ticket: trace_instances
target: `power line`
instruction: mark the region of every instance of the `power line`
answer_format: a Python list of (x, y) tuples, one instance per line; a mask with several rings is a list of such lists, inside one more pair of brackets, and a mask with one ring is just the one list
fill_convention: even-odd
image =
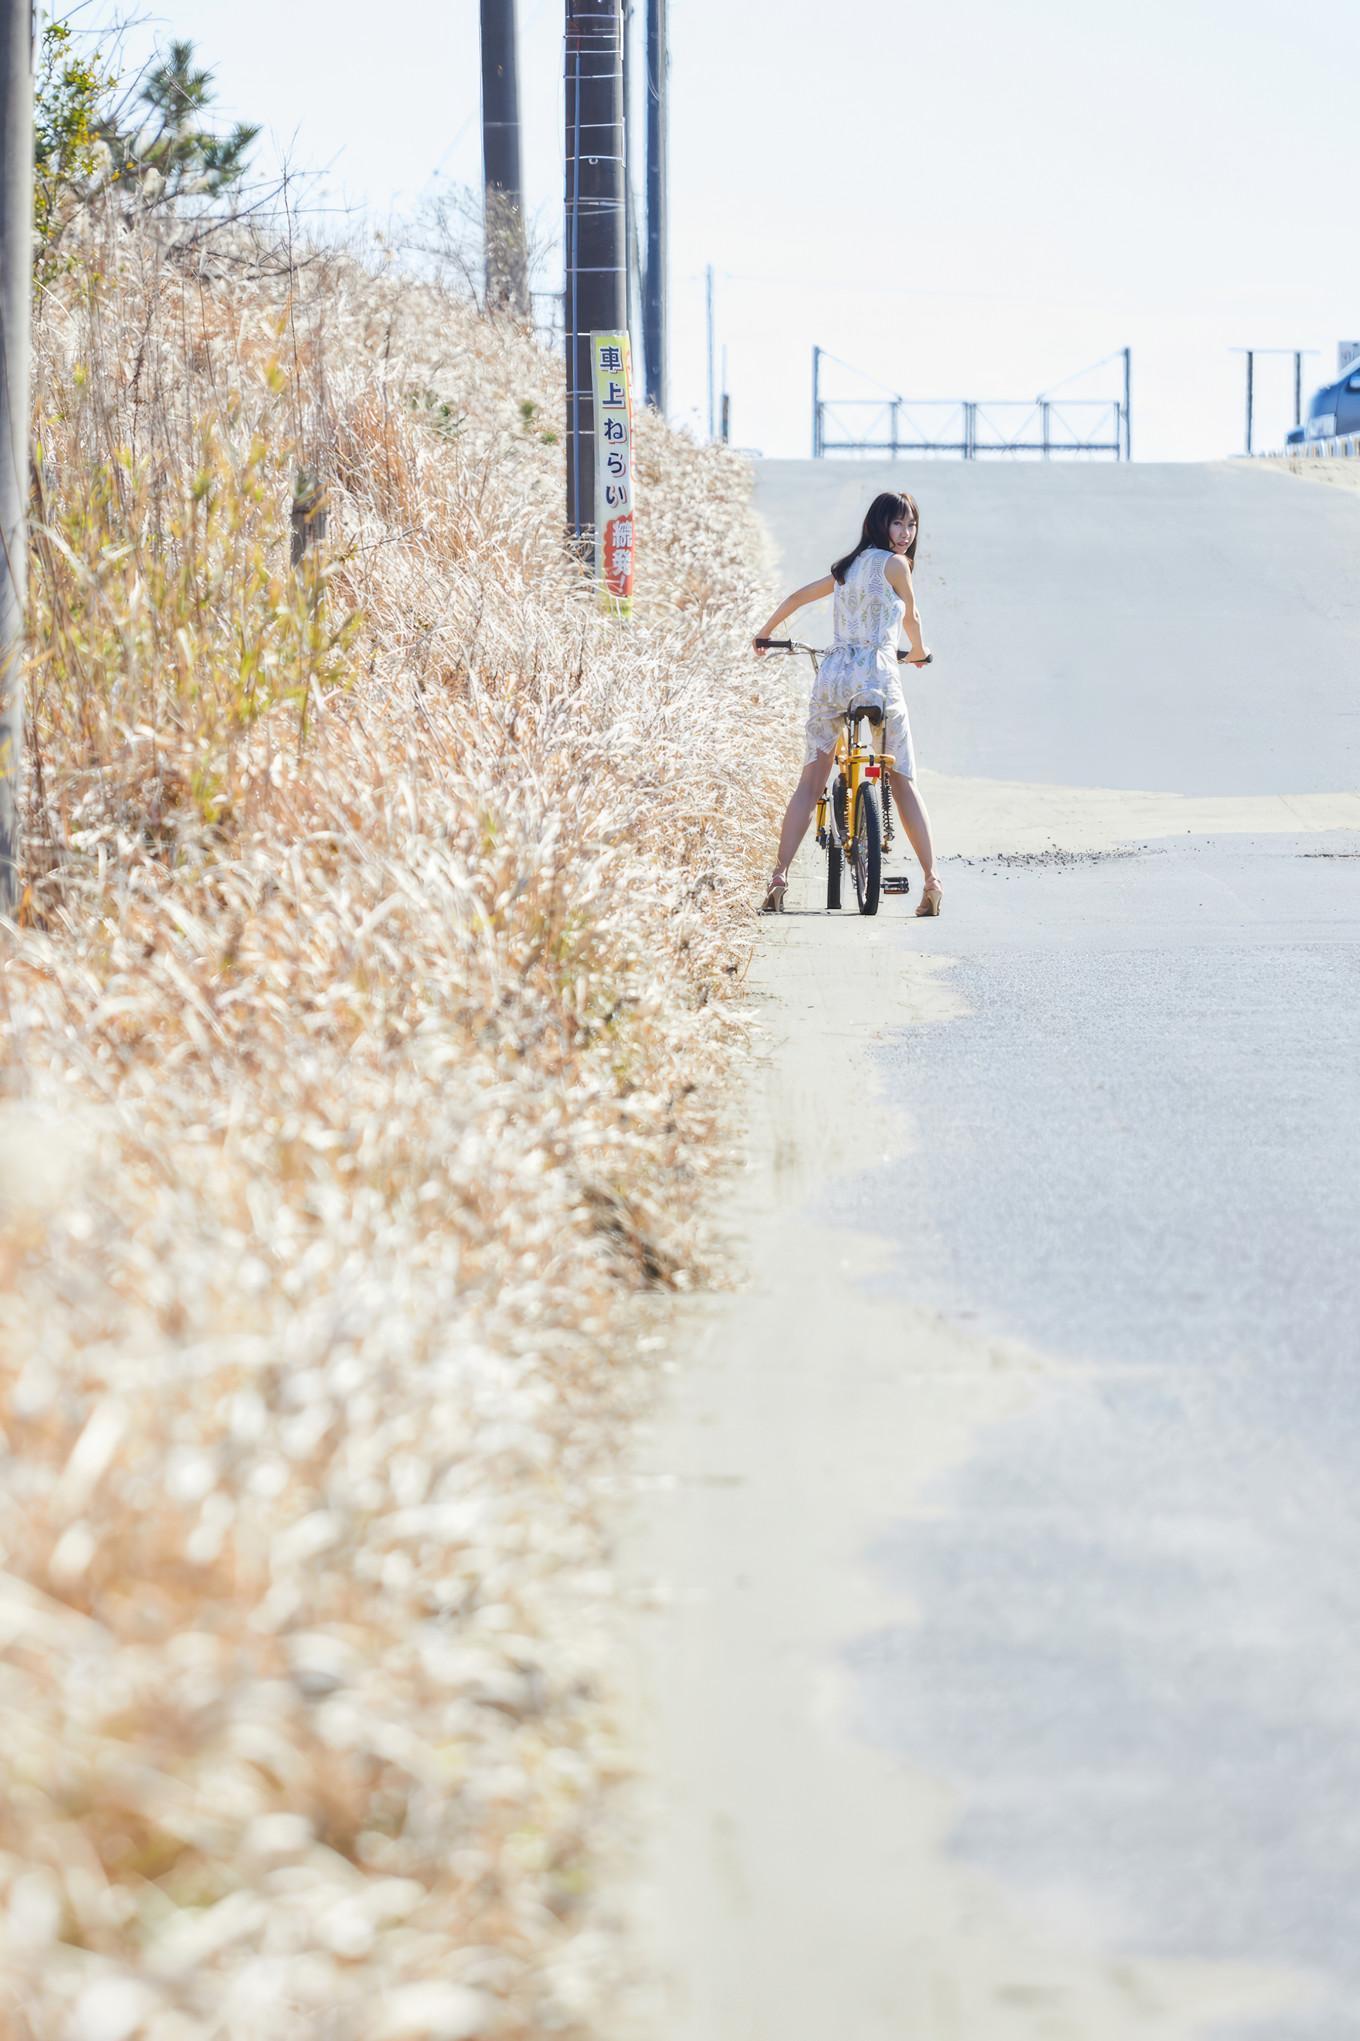
[(1123, 350), (1113, 350), (1105, 356), (1083, 368), (1066, 376), (1039, 393), (1036, 401), (1046, 401), (1057, 391), (1102, 367), (1122, 358)]
[[(1219, 311), (1189, 310), (1145, 302), (1073, 300), (1012, 293), (867, 284), (857, 278), (811, 277), (805, 274), (737, 272), (717, 268), (715, 273), (721, 282), (792, 291), (801, 299), (824, 296), (951, 303), (981, 303), (1026, 307), (1041, 311), (1068, 312), (1110, 319), (1153, 318), (1164, 324), (1220, 326), (1223, 318)], [(704, 271), (685, 271), (677, 280), (692, 285), (703, 281)]]
[(817, 350), (822, 360), (834, 362), (839, 366), (866, 382), (873, 384), (895, 401), (902, 401), (900, 392), (869, 372), (864, 371), (823, 347)]

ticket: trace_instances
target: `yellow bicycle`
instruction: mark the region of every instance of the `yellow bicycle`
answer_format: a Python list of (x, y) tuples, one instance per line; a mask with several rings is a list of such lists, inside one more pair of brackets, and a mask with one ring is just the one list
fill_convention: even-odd
[[(872, 701), (852, 701), (845, 713), (827, 783), (815, 811), (816, 840), (827, 856), (826, 904), (829, 911), (841, 908), (843, 870), (848, 863), (853, 875), (858, 910), (863, 915), (877, 914), (881, 894), (904, 895), (911, 891), (906, 875), (884, 875), (882, 868), (896, 833), (888, 775), (896, 761), (884, 748), (883, 707)], [(815, 677), (826, 650), (791, 640), (762, 639), (755, 642), (767, 650), (805, 653), (811, 659)], [(898, 661), (905, 663), (911, 654), (899, 650)]]

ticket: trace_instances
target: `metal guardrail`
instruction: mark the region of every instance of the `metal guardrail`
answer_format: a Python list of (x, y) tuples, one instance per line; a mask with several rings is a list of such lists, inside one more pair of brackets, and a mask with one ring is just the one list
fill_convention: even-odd
[(886, 454), (894, 458), (904, 453), (962, 458), (1028, 457), (1046, 459), (1088, 455), (1123, 457), (1123, 408), (1117, 400), (955, 401), (888, 399), (818, 399), (815, 406), (814, 456)]
[(1360, 459), (1360, 432), (1346, 435), (1305, 441), (1275, 449), (1264, 450), (1253, 454), (1250, 458), (1279, 460), (1333, 458)]

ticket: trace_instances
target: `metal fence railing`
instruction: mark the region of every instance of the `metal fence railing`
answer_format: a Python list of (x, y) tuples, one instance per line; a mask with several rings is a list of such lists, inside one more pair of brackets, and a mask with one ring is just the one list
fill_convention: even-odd
[(1118, 400), (947, 401), (886, 399), (818, 399), (814, 413), (814, 456), (915, 455), (938, 458), (1124, 458), (1125, 430), (1123, 407)]
[(1279, 447), (1255, 452), (1247, 457), (1255, 460), (1285, 460), (1352, 459), (1360, 461), (1360, 432), (1301, 441)]

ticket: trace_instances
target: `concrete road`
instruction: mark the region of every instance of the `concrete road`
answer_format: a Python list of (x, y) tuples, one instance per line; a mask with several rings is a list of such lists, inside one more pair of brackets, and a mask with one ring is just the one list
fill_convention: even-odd
[[(640, 1910), (655, 2032), (682, 2041), (1174, 2041), (1360, 2038), (1360, 1536), (1356, 1499), (1360, 1323), (1360, 495), (1240, 468), (922, 468), (921, 610), (938, 659), (913, 699), (917, 743), (944, 861), (945, 916), (922, 924), (897, 900), (872, 921), (824, 914), (816, 854), (804, 855), (788, 915), (765, 926), (754, 986), (766, 1042), (731, 1216), (750, 1274), (740, 1294), (696, 1305), (673, 1392), (642, 1452), (632, 1577), (665, 1584), (642, 1675), (652, 1784), (640, 1814), (652, 1844)], [(757, 494), (792, 583), (848, 545), (869, 494), (896, 479), (859, 465), (766, 464)]]

